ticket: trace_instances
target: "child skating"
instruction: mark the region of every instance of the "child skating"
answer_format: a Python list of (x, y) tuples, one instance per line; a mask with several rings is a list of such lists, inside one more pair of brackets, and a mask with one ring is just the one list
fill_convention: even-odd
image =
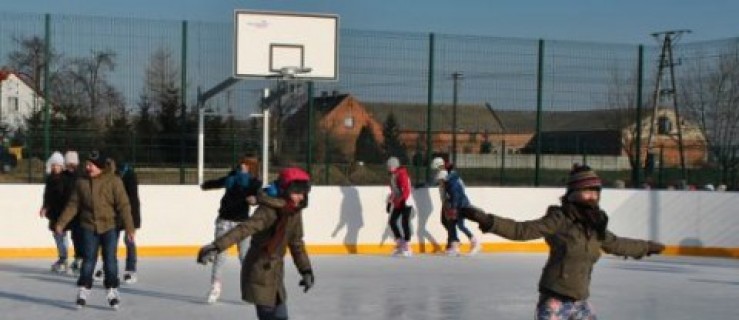
[(617, 236), (608, 230), (608, 216), (599, 206), (602, 182), (593, 170), (586, 166), (575, 165), (569, 176), (566, 193), (561, 199), (561, 204), (550, 206), (544, 216), (535, 220), (519, 222), (493, 214), (486, 214), (479, 209), (465, 210), (468, 218), (477, 222), (483, 232), (495, 234), (511, 240), (523, 241), (544, 238), (549, 247), (549, 257), (542, 272), (538, 286), (539, 298), (536, 308), (536, 320), (568, 319), (572, 320), (589, 319), (597, 319), (588, 299), (593, 266), (600, 257), (601, 251), (616, 255), (638, 258), (661, 253), (665, 247), (659, 242), (622, 238)]
[(284, 257), (288, 248), (297, 269), (301, 276), (300, 284), (306, 292), (314, 285), (314, 277), (310, 261), (305, 249), (303, 234), (302, 210), (307, 206), (310, 189), (310, 177), (304, 170), (295, 167), (283, 169), (280, 173), (278, 179), (269, 190), (276, 191), (270, 196), (260, 191), (258, 198), (259, 206), (251, 216), (217, 239), (212, 243), (202, 247), (198, 254), (197, 261), (203, 265), (213, 261), (217, 255), (242, 240), (251, 237), (251, 245), (241, 268), (241, 283), (242, 299), (255, 305), (258, 319), (288, 319), (287, 299), (284, 281)]

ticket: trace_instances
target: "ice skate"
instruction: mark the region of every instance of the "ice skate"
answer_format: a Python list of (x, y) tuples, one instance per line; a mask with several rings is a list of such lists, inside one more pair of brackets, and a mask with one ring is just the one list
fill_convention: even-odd
[(84, 287), (79, 287), (76, 303), (76, 306), (78, 309), (84, 307), (90, 294), (91, 290)]
[(63, 274), (67, 273), (69, 269), (68, 265), (66, 261), (60, 259), (51, 266), (51, 271), (55, 273), (62, 274)]
[(219, 298), (221, 294), (221, 289), (222, 289), (220, 281), (214, 281), (208, 294), (207, 298), (207, 302), (208, 304), (212, 304), (216, 303)]
[(481, 249), (481, 245), (477, 238), (474, 237), (470, 239), (470, 248), (469, 255), (474, 255), (478, 253)]
[(459, 242), (452, 242), (448, 247), (446, 251), (446, 255), (451, 257), (455, 257), (460, 256), (459, 247)]
[(81, 269), (82, 259), (77, 258), (76, 257), (70, 266), (69, 271), (70, 271), (72, 275), (79, 275), (80, 269)]
[(131, 271), (126, 271), (124, 274), (123, 278), (123, 282), (127, 284), (133, 284), (137, 282), (137, 277), (135, 272)]
[(403, 242), (401, 249), (401, 256), (406, 257), (412, 257), (413, 253), (412, 254), (412, 249), (409, 244), (408, 242), (404, 241)]
[(120, 305), (120, 299), (119, 294), (117, 288), (109, 288), (108, 290), (107, 297), (106, 297), (109, 304), (113, 309), (118, 310), (118, 309)]
[(396, 257), (404, 255), (403, 254), (403, 252), (404, 240), (400, 239), (396, 239), (395, 241), (396, 243), (395, 247), (392, 253), (392, 256)]

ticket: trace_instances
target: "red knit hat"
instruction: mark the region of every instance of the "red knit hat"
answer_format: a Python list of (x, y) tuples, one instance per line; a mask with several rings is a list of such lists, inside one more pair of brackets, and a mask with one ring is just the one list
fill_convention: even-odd
[(577, 190), (588, 189), (595, 189), (600, 190), (602, 187), (602, 182), (595, 172), (590, 167), (586, 165), (582, 165), (575, 163), (572, 168), (567, 183), (567, 191), (570, 192)]
[(284, 190), (286, 194), (293, 193), (308, 193), (310, 190), (310, 175), (306, 172), (300, 168), (294, 167), (288, 167), (280, 171), (278, 179), (280, 189)]

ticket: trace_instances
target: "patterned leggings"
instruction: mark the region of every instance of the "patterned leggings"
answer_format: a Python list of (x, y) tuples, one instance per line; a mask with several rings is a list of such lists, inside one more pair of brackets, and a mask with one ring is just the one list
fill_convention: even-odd
[(564, 300), (559, 298), (546, 295), (541, 295), (536, 310), (536, 320), (596, 320), (597, 318), (591, 304), (586, 300)]

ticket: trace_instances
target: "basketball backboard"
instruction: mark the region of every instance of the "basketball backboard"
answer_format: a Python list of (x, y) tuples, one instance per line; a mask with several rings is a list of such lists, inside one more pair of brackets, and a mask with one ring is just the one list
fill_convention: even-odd
[(337, 80), (338, 72), (338, 19), (337, 15), (235, 10), (234, 78), (258, 78), (281, 77), (315, 80)]

